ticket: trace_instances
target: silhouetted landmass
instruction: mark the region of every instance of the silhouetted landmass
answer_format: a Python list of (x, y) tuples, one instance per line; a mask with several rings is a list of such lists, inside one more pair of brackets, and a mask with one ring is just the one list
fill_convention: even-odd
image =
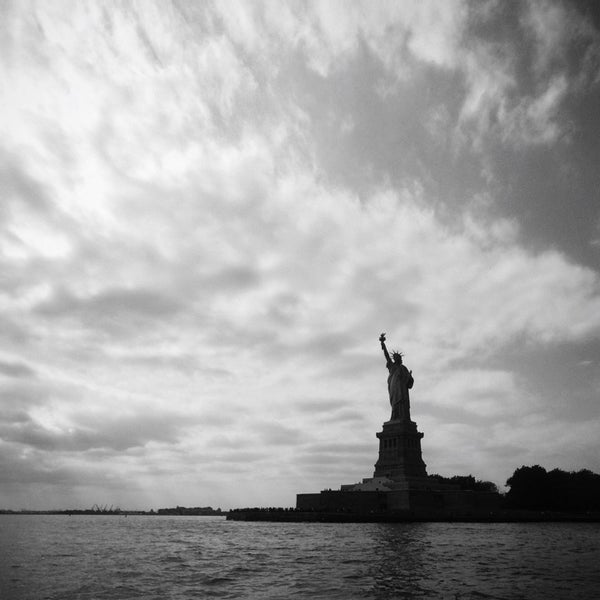
[(487, 492), (497, 493), (498, 491), (496, 484), (490, 481), (477, 480), (472, 475), (464, 476), (459, 476), (445, 477), (437, 474), (433, 474), (428, 477), (437, 481), (440, 483), (460, 486), (459, 489), (468, 491)]
[[(352, 510), (342, 507), (338, 509), (268, 508), (247, 508), (231, 510), (227, 516), (230, 520), (251, 521), (333, 522), (513, 522), (600, 522), (600, 476), (588, 470), (581, 470), (577, 472), (567, 472), (557, 469), (548, 472), (538, 465), (531, 467), (522, 466), (516, 470), (506, 483), (511, 490), (503, 496), (504, 502), (496, 508), (483, 508), (475, 506), (434, 507), (416, 506), (406, 510)], [(442, 485), (449, 485), (466, 492), (497, 492), (497, 487), (493, 482), (477, 480), (471, 475), (447, 477), (433, 475), (428, 476)], [(359, 494), (367, 494), (370, 492), (355, 492)]]
[(417, 509), (390, 511), (352, 512), (337, 511), (333, 512), (323, 511), (305, 511), (295, 508), (242, 508), (230, 510), (227, 514), (227, 520), (242, 521), (308, 522), (348, 523), (427, 522), (467, 522), (490, 523), (541, 522), (600, 522), (600, 512), (588, 512), (542, 511), (511, 509), (500, 509), (493, 511), (480, 511), (421, 510)]
[(190, 508), (179, 506), (172, 508), (162, 508), (157, 511), (125, 510), (118, 508), (97, 507), (96, 505), (91, 509), (30, 510), (18, 510), (0, 509), (0, 514), (57, 515), (120, 515), (124, 516), (131, 515), (146, 515), (150, 516), (163, 515), (187, 515), (210, 516), (222, 516), (226, 515), (227, 511), (223, 511), (219, 508), (215, 509), (211, 507), (194, 507)]
[(21, 510), (0, 509), (0, 514), (45, 515), (121, 515), (125, 516), (130, 515), (155, 515), (156, 513), (152, 510), (148, 511), (130, 510), (123, 510), (118, 508), (116, 509), (108, 509), (104, 510), (92, 509), (62, 509), (40, 510), (29, 510), (25, 509)]
[(512, 476), (507, 480), (506, 485), (511, 488), (505, 497), (506, 508), (514, 509), (570, 511), (600, 511), (600, 475), (586, 469), (575, 472), (567, 472), (557, 469), (549, 471), (538, 465), (530, 466), (523, 466), (515, 470)]
[(177, 506), (174, 508), (160, 508), (157, 512), (158, 515), (183, 515), (187, 516), (191, 515), (202, 516), (219, 516), (224, 514), (220, 508), (214, 509), (210, 506), (206, 507), (192, 507), (190, 508), (182, 506)]

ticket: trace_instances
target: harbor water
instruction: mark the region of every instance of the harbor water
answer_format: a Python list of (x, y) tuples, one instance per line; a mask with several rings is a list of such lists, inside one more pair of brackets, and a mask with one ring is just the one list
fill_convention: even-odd
[(450, 523), (345, 524), (238, 522), (213, 517), (13, 515), (0, 515), (0, 599), (51, 600), (237, 598), (268, 599), (290, 598), (323, 599), (379, 598), (502, 599), (591, 599), (600, 597), (600, 523), (504, 523), (500, 524)]

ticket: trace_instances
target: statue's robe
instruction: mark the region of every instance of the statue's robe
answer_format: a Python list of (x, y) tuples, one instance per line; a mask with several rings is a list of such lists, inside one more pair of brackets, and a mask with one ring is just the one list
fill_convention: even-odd
[(391, 420), (410, 420), (410, 410), (409, 389), (413, 388), (414, 380), (406, 366), (388, 360), (387, 367), (389, 371), (388, 382), (388, 388), (391, 407), (392, 405), (392, 415)]

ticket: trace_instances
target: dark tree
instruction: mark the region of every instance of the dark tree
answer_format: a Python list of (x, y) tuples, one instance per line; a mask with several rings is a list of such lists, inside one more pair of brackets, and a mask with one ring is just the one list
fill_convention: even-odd
[(449, 478), (436, 474), (428, 476), (432, 479), (441, 483), (456, 485), (462, 490), (484, 492), (492, 492), (497, 493), (498, 491), (497, 485), (490, 481), (476, 480), (474, 476), (470, 475), (464, 476), (453, 476)]
[(510, 489), (506, 497), (507, 505), (511, 507), (537, 510), (547, 508), (548, 491), (547, 486), (547, 473), (545, 469), (537, 464), (532, 467), (523, 466), (515, 470), (512, 476), (507, 480), (506, 484)]
[(557, 469), (547, 472), (542, 466), (536, 465), (532, 467), (523, 466), (515, 470), (512, 476), (507, 480), (506, 484), (510, 489), (506, 496), (507, 507), (534, 510), (558, 510), (581, 511), (600, 510), (600, 476), (588, 470), (581, 470), (577, 472), (567, 472)]

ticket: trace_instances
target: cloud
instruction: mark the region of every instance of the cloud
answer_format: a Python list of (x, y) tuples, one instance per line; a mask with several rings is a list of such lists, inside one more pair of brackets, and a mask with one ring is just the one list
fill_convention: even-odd
[(362, 453), (366, 451), (371, 451), (373, 448), (373, 444), (368, 444), (364, 443), (360, 444), (339, 442), (324, 442), (326, 443), (314, 444), (309, 448), (309, 453), (318, 452), (326, 452), (336, 454), (347, 454), (349, 455), (357, 453)]
[(283, 445), (288, 446), (292, 446), (306, 439), (307, 433), (299, 429), (291, 427), (278, 423), (262, 423), (254, 426), (254, 431), (259, 433), (267, 446), (278, 446)]
[(73, 427), (60, 428), (47, 426), (30, 418), (25, 420), (22, 418), (10, 425), (2, 427), (1, 436), (7, 442), (17, 443), (34, 449), (52, 451), (83, 452), (94, 449), (106, 449), (115, 452), (121, 452), (150, 443), (175, 442), (180, 428), (190, 421), (169, 413), (162, 415), (121, 415), (118, 419), (114, 417), (100, 417), (96, 416), (92, 419), (80, 419)]
[(206, 367), (199, 363), (197, 356), (190, 353), (182, 353), (167, 351), (160, 353), (146, 353), (140, 352), (138, 355), (128, 351), (119, 350), (119, 351), (112, 350), (106, 359), (112, 358), (117, 363), (134, 365), (144, 369), (149, 368), (164, 368), (177, 370), (190, 376), (194, 374), (201, 373), (212, 378), (226, 378), (232, 376), (232, 372), (224, 368), (214, 367)]
[(323, 412), (330, 413), (334, 413), (343, 408), (345, 402), (341, 399), (319, 398), (317, 399), (303, 399), (297, 402), (296, 409), (303, 412), (311, 413), (315, 412), (319, 413)]
[(64, 290), (59, 290), (49, 299), (39, 304), (34, 310), (45, 317), (71, 318), (78, 318), (85, 326), (109, 331), (113, 330), (119, 332), (135, 331), (143, 324), (147, 325), (154, 319), (158, 318), (162, 321), (182, 310), (182, 302), (159, 291), (139, 289), (116, 289), (106, 290), (87, 298), (79, 298)]
[(0, 333), (6, 340), (19, 345), (25, 342), (30, 336), (30, 329), (23, 323), (18, 318), (10, 317), (9, 318), (0, 316)]
[(0, 361), (0, 373), (4, 375), (9, 377), (20, 378), (27, 378), (34, 377), (36, 373), (35, 370), (25, 363), (19, 362), (10, 362)]
[(516, 384), (513, 372), (488, 370), (466, 370), (454, 369), (444, 373), (443, 380), (429, 383), (427, 393), (434, 405), (439, 404), (443, 408), (452, 408), (463, 413), (460, 418), (464, 419), (473, 416), (496, 422), (500, 419), (508, 419), (513, 417), (518, 410), (518, 405), (523, 405), (523, 393)]
[(14, 210), (15, 205), (19, 202), (23, 203), (33, 212), (48, 214), (51, 210), (52, 204), (41, 184), (26, 173), (16, 157), (3, 149), (2, 164), (0, 168), (0, 178), (5, 199), (2, 210), (4, 219), (6, 219), (11, 208)]

